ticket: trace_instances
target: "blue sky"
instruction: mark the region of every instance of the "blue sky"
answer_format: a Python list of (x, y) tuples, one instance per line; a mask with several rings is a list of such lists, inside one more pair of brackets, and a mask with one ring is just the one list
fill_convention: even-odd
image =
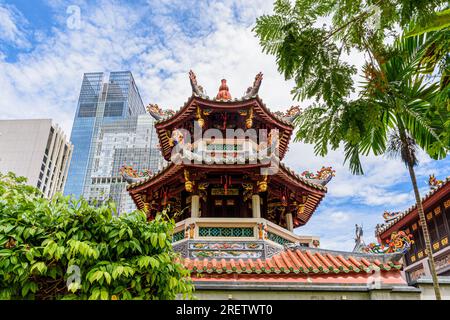
[[(272, 110), (284, 110), (293, 105), (309, 106), (310, 101), (294, 102), (290, 93), (292, 82), (286, 81), (278, 74), (274, 58), (263, 54), (251, 30), (257, 16), (272, 11), (272, 1), (254, 0), (194, 1), (185, 0), (141, 1), (21, 0), (0, 0), (0, 118), (53, 118), (69, 136), (82, 78), (84, 72), (128, 70), (132, 71), (145, 104), (156, 103), (163, 107), (180, 108), (191, 94), (187, 73), (191, 68), (196, 72), (198, 80), (210, 95), (215, 94), (222, 78), (227, 78), (232, 96), (241, 96), (259, 70), (265, 74), (259, 95)], [(414, 202), (407, 171), (399, 161), (371, 155), (364, 160), (365, 176), (352, 176), (344, 164), (342, 151), (331, 152), (326, 158), (314, 157), (312, 146), (291, 142), (290, 150), (285, 159), (286, 164), (298, 172), (305, 170), (315, 171), (323, 165), (331, 165), (337, 170), (336, 176), (328, 185), (328, 194), (307, 225), (297, 229), (296, 233), (320, 235), (322, 248), (349, 250), (353, 248), (354, 224), (363, 224), (366, 242), (373, 241), (374, 226), (382, 221), (381, 213), (385, 210), (404, 210)], [(436, 173), (439, 179), (449, 175), (450, 160), (433, 161), (421, 153), (417, 174), (422, 193), (428, 192), (427, 179), (429, 174)], [(346, 58), (358, 67), (364, 62), (364, 56), (356, 51)]]

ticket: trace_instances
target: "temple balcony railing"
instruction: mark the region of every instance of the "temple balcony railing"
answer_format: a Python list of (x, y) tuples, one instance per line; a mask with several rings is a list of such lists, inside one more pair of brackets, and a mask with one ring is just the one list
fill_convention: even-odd
[(263, 218), (211, 218), (199, 217), (197, 218), (189, 218), (177, 223), (173, 233), (173, 244), (189, 240), (214, 241), (253, 241), (262, 240), (281, 247), (286, 244), (295, 243), (310, 247), (318, 247), (320, 238), (312, 236), (300, 236)]

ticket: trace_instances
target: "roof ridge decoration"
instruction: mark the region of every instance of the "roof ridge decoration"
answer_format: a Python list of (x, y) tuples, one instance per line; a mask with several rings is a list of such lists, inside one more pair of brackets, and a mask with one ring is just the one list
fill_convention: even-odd
[(435, 174), (430, 174), (429, 177), (428, 183), (431, 189), (433, 190), (438, 188), (444, 184), (444, 181), (442, 180), (438, 180), (435, 176)]
[(331, 166), (329, 167), (321, 166), (323, 167), (314, 174), (307, 170), (303, 171), (301, 175), (312, 182), (316, 184), (321, 184), (319, 185), (325, 186), (335, 175), (335, 170), (333, 170)]
[[(302, 252), (310, 251), (312, 253), (318, 253), (329, 254), (333, 256), (337, 256), (341, 255), (342, 257), (347, 258), (350, 256), (360, 258), (364, 258), (373, 260), (377, 259), (386, 262), (392, 261), (397, 262), (403, 257), (403, 253), (394, 251), (390, 252), (380, 252), (358, 251), (348, 251), (334, 250), (321, 248), (305, 247), (301, 243), (297, 242), (298, 243), (288, 243), (284, 245), (284, 251), (291, 250), (298, 250)], [(283, 250), (275, 254), (279, 255)]]
[(288, 110), (284, 111), (286, 112), (280, 111), (273, 112), (275, 115), (292, 123), (296, 117), (302, 113), (302, 109), (298, 105), (296, 106), (291, 106)]
[(259, 72), (255, 77), (254, 83), (253, 83), (252, 87), (249, 87), (246, 92), (242, 99), (249, 99), (258, 95), (259, 89), (262, 82), (263, 76), (262, 72)]
[(158, 121), (166, 117), (169, 117), (174, 115), (175, 113), (175, 111), (171, 109), (167, 109), (163, 110), (157, 105), (159, 104), (150, 104), (146, 107), (148, 112), (154, 119)]
[(152, 176), (152, 171), (148, 169), (145, 169), (140, 172), (139, 172), (131, 166), (125, 164), (120, 167), (119, 171), (122, 176), (126, 182), (130, 184), (132, 183), (136, 183), (141, 181)]
[(227, 101), (232, 99), (231, 95), (229, 91), (229, 88), (226, 82), (226, 79), (222, 79), (221, 82), (221, 84), (219, 88), (219, 91), (216, 97), (216, 100), (223, 100)]
[(405, 254), (414, 243), (412, 234), (406, 234), (404, 231), (392, 232), (390, 239), (386, 240), (387, 246), (381, 244), (371, 243), (365, 247), (361, 248), (361, 251), (367, 253), (385, 254), (388, 253), (400, 253)]
[(196, 96), (198, 96), (206, 99), (208, 98), (205, 93), (203, 87), (200, 85), (198, 85), (195, 73), (191, 70), (189, 72), (189, 77), (192, 89), (192, 93)]
[(404, 212), (399, 211), (395, 212), (386, 211), (383, 213), (383, 217), (386, 223), (391, 221), (393, 220), (402, 214)]

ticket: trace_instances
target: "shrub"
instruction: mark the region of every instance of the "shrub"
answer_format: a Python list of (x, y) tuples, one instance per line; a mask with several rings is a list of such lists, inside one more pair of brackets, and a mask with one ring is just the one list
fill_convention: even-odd
[(188, 272), (179, 261), (179, 256), (172, 250), (171, 239), (174, 223), (164, 212), (158, 215), (155, 220), (147, 223), (145, 214), (140, 211), (116, 216), (114, 203), (110, 203), (97, 207), (90, 206), (84, 199), (77, 200), (59, 195), (50, 200), (43, 198), (39, 190), (26, 184), (26, 179), (10, 173), (4, 175), (0, 174), (0, 299), (173, 299), (180, 295), (184, 298), (190, 298), (193, 288)]

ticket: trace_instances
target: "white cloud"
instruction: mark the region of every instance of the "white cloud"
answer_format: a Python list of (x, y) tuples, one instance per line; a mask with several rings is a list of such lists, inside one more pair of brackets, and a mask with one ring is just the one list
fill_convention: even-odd
[(0, 39), (1, 41), (19, 48), (29, 47), (31, 45), (27, 39), (26, 33), (23, 27), (27, 22), (20, 13), (11, 6), (6, 5), (0, 3)]

